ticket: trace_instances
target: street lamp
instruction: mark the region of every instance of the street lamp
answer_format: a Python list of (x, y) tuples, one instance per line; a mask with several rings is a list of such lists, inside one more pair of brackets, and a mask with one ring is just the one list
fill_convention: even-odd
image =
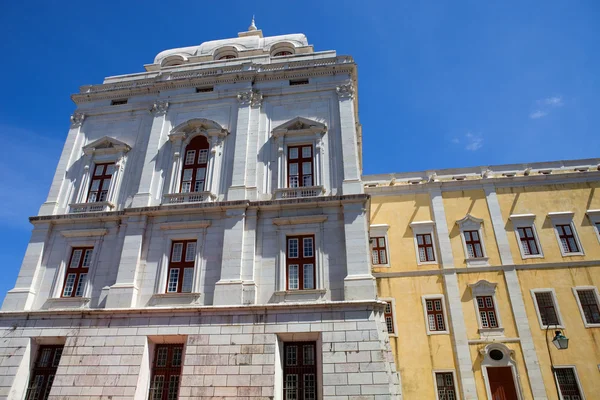
[(560, 330), (556, 330), (555, 332), (555, 336), (552, 341), (556, 348), (560, 350), (567, 349), (569, 340), (566, 336), (564, 336)]

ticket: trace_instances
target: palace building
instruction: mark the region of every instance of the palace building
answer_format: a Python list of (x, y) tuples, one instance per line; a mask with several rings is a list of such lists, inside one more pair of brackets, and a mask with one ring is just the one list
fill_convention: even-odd
[(84, 86), (72, 98), (77, 106), (47, 199), (31, 221), (33, 229), (16, 284), (5, 297), (0, 318), (3, 330), (0, 359), (0, 397), (11, 399), (283, 399), (400, 398), (400, 383), (384, 319), (386, 303), (376, 299), (376, 282), (371, 272), (368, 238), (368, 199), (361, 181), (361, 128), (358, 118), (356, 65), (350, 56), (338, 56), (335, 51), (315, 51), (303, 34), (266, 37), (253, 25), (235, 38), (161, 52), (139, 73), (106, 78), (102, 84)]

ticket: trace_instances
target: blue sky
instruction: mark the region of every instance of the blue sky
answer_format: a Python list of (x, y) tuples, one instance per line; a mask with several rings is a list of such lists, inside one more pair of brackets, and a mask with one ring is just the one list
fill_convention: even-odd
[(46, 196), (69, 126), (69, 117), (75, 108), (69, 97), (81, 85), (101, 82), (105, 76), (139, 72), (161, 50), (198, 44), (206, 40), (233, 37), (248, 27), (252, 14), (265, 35), (303, 32), (316, 50), (337, 50), (339, 54), (351, 54), (358, 63), (360, 115), (364, 138), (364, 170), (365, 174), (467, 166), (596, 157), (600, 148), (600, 39), (600, 3), (596, 1), (363, 1), (231, 1), (226, 3), (197, 1), (89, 1), (61, 2), (38, 1), (2, 2), (0, 9), (0, 70), (4, 85), (0, 101), (0, 138), (2, 142), (0, 165), (0, 258), (4, 278), (0, 282), (0, 300), (14, 284), (32, 227), (26, 218), (35, 214)]

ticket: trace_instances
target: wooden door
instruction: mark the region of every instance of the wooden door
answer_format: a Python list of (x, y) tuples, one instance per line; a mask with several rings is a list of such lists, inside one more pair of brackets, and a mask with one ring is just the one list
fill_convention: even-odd
[(516, 389), (511, 367), (487, 367), (487, 371), (490, 389), (492, 400), (518, 400)]

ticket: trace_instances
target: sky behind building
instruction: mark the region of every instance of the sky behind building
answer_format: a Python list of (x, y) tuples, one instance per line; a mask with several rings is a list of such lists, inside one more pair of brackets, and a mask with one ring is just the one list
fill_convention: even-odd
[(106, 2), (4, 2), (0, 7), (0, 21), (3, 91), (0, 97), (0, 136), (2, 143), (0, 162), (0, 259), (4, 275), (0, 283), (0, 300), (14, 284), (31, 230), (27, 217), (35, 215), (46, 196), (69, 126), (69, 117), (75, 108), (69, 97), (80, 85), (101, 83), (105, 76), (142, 72), (144, 64), (151, 63), (158, 52), (171, 48), (196, 45), (209, 40), (234, 37), (246, 30), (254, 13), (258, 27), (266, 36), (304, 32), (317, 51), (336, 50), (339, 55), (352, 55), (358, 63), (360, 118), (363, 128), (364, 174), (593, 157), (599, 156), (600, 98), (600, 42), (600, 3), (593, 1), (484, 2), (470, 1), (448, 2), (371, 1), (201, 2), (182, 1)]

